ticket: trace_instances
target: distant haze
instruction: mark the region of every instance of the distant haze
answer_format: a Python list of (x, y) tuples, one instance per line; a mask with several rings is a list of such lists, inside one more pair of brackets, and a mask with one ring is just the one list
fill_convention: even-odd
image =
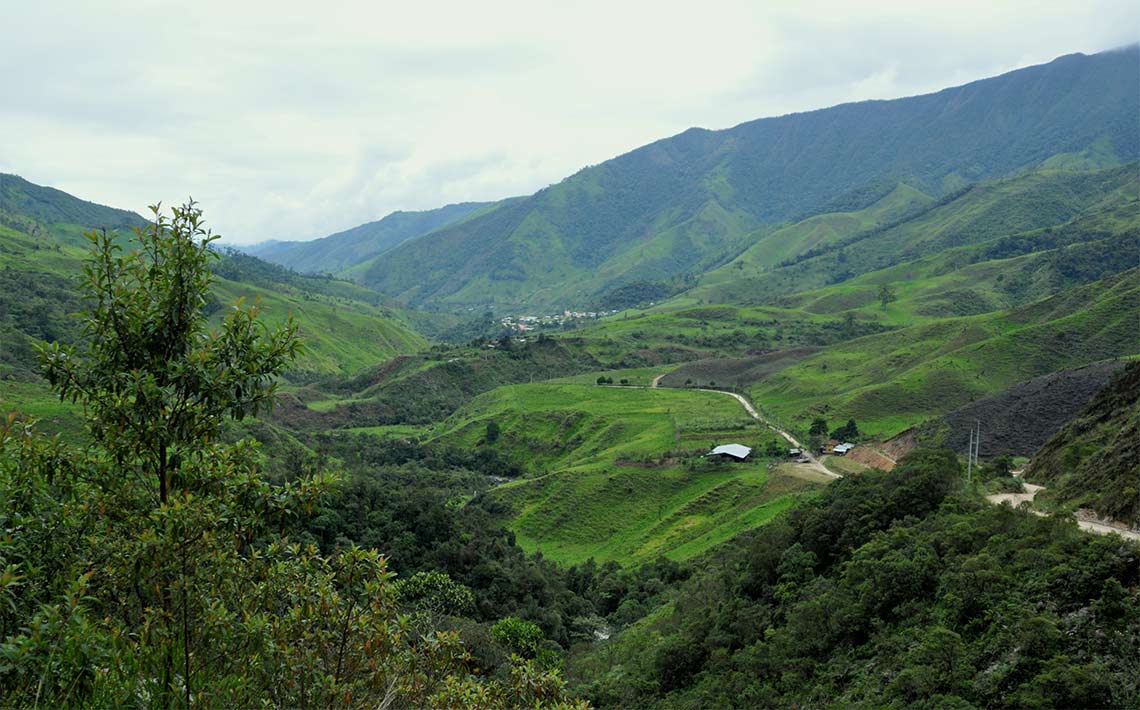
[(1088, 0), (1080, 2), (818, 3), (706, 2), (695, 4), (589, 2), (567, 3), (248, 3), (201, 0), (191, 3), (35, 3), (0, 0), (4, 4), (0, 65), (5, 67), (0, 106), (0, 169), (98, 202), (140, 211), (154, 201), (200, 200), (211, 225), (231, 243), (321, 237), (390, 213), (531, 193), (584, 167), (693, 126), (723, 128), (751, 119), (852, 101), (920, 94), (1076, 52), (1093, 53), (1140, 39), (1140, 3)]

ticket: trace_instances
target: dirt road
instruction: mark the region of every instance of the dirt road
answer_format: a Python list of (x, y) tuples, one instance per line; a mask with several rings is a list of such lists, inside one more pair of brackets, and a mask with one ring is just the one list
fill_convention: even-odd
[[(1006, 503), (1017, 509), (1022, 503), (1032, 503), (1037, 493), (1045, 488), (1039, 485), (1024, 483), (1025, 493), (1007, 493), (990, 495), (985, 498), (990, 502), (998, 505)], [(1089, 532), (1102, 535), (1114, 533), (1131, 540), (1140, 541), (1140, 532), (1117, 527), (1094, 520), (1077, 517), (1077, 523), (1080, 528)], [(1029, 512), (1044, 517), (1047, 513), (1028, 507)]]
[(803, 451), (803, 456), (809, 460), (811, 467), (819, 472), (832, 478), (838, 479), (844, 477), (827, 468), (817, 459), (795, 438), (789, 433), (778, 428), (764, 419), (746, 398), (738, 394), (721, 390), (702, 389), (699, 391), (718, 393), (735, 398), (744, 408), (750, 416), (774, 432), (778, 434), (793, 446)]

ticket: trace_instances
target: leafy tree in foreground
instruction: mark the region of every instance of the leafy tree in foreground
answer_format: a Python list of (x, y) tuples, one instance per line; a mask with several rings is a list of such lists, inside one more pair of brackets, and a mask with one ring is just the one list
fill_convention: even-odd
[(284, 706), (450, 706), (477, 697), (489, 705), (566, 701), (559, 677), (520, 660), (502, 683), (473, 676), (456, 633), (418, 632), (398, 610), (397, 592), (380, 553), (351, 546), (328, 556), (288, 541), (279, 534), (337, 483), (334, 476), (300, 477), (276, 487), (259, 478), (255, 443), (220, 444), (223, 420), (254, 414), (272, 403), (275, 378), (299, 350), (296, 328), (290, 323), (272, 332), (259, 323), (257, 307), (234, 306), (217, 331), (208, 330), (202, 310), (210, 283), (211, 234), (202, 228), (200, 210), (188, 203), (137, 231), (135, 249), (127, 253), (112, 235), (92, 233), (93, 256), (85, 272), (84, 344), (78, 349), (51, 345), (43, 349), (45, 375), (59, 394), (83, 405), (95, 446), (72, 452), (13, 418), (0, 428), (0, 525), (9, 532), (0, 541), (0, 696), (10, 705), (211, 707)]

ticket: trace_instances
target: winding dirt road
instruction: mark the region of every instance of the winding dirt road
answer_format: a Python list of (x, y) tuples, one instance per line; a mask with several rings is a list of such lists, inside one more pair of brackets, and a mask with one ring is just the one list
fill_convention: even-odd
[[(810, 461), (810, 468), (833, 479), (842, 478), (842, 475), (829, 470), (794, 437), (786, 431), (780, 429), (764, 419), (749, 401), (742, 395), (721, 390), (701, 389), (700, 391), (710, 392), (730, 396), (737, 400), (751, 417), (782, 437), (793, 446), (802, 450), (804, 457)], [(987, 500), (996, 505), (1007, 504), (1016, 508), (1028, 502), (1027, 510), (1036, 515), (1044, 517), (1046, 513), (1032, 508), (1033, 499), (1044, 487), (1036, 484), (1022, 483), (1026, 492), (995, 494), (986, 496)], [(1140, 541), (1140, 531), (1131, 530), (1076, 516), (1078, 526), (1082, 529), (1095, 534), (1117, 534), (1127, 539)], [(650, 388), (657, 388), (665, 374), (653, 378)]]
[[(729, 396), (737, 400), (751, 417), (772, 431), (778, 434), (793, 446), (802, 450), (803, 456), (809, 460), (809, 464), (804, 465), (830, 478), (837, 479), (844, 477), (827, 468), (805, 447), (789, 433), (780, 429), (764, 419), (754, 407), (744, 396), (731, 392), (720, 390), (697, 388), (701, 391), (714, 393)], [(659, 387), (659, 383), (668, 373), (664, 373), (653, 378), (650, 388), (655, 389)]]
[[(789, 433), (775, 426), (763, 418), (749, 401), (742, 395), (721, 390), (705, 389), (699, 391), (718, 393), (732, 397), (740, 403), (751, 417), (772, 431), (778, 434), (793, 446), (802, 450), (803, 456), (809, 460), (809, 467), (829, 477), (837, 479), (844, 477), (827, 468), (805, 447)], [(653, 384), (656, 385), (656, 379)]]
[[(1047, 513), (1034, 509), (1032, 504), (1037, 493), (1045, 488), (1042, 486), (1023, 482), (1025, 493), (1005, 493), (986, 496), (987, 500), (995, 505), (1008, 504), (1016, 509), (1024, 503), (1028, 503), (1027, 511), (1044, 518)], [(1079, 527), (1086, 531), (1097, 534), (1117, 534), (1127, 539), (1140, 541), (1140, 532), (1130, 530), (1110, 525), (1094, 520), (1077, 517), (1076, 520)]]

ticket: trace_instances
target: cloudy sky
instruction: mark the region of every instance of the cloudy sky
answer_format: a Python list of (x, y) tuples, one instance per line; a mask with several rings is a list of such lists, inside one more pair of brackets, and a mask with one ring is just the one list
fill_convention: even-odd
[(529, 193), (590, 165), (692, 126), (723, 128), (748, 120), (856, 100), (921, 94), (1075, 52), (1091, 53), (1140, 40), (1140, 2), (1100, 0), (972, 2), (776, 2), (703, 0), (699, 2), (454, 2), (197, 0), (177, 3), (118, 0), (112, 3), (0, 0), (0, 169), (92, 200), (142, 212), (153, 201), (175, 202), (191, 195), (201, 202), (209, 222), (231, 243), (315, 238), (391, 213)]

